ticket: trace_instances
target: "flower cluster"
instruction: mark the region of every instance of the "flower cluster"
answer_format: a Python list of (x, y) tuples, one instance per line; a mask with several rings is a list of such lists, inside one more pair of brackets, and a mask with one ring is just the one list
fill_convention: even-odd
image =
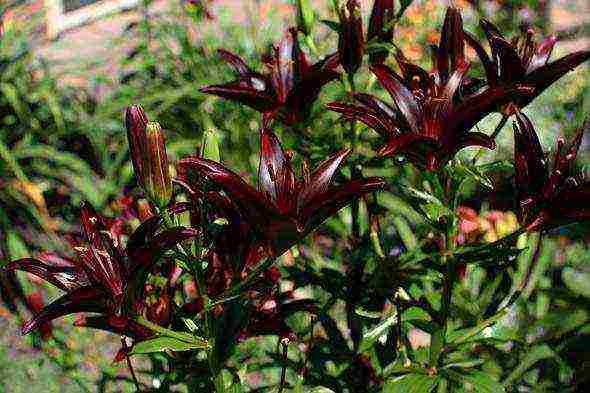
[[(448, 7), (439, 43), (434, 52), (432, 68), (430, 72), (408, 61), (400, 51), (395, 54), (401, 74), (382, 64), (375, 64), (370, 68), (393, 101), (391, 105), (374, 96), (361, 93), (353, 93), (354, 104), (337, 102), (329, 104), (328, 108), (341, 114), (346, 118), (359, 120), (388, 140), (387, 144), (378, 152), (382, 156), (401, 154), (415, 164), (428, 170), (439, 170), (461, 149), (470, 146), (480, 146), (491, 149), (495, 146), (494, 140), (484, 133), (470, 131), (478, 122), (493, 112), (513, 112), (515, 106), (521, 108), (525, 106), (563, 75), (590, 57), (590, 50), (580, 51), (561, 58), (553, 62), (548, 62), (556, 37), (547, 38), (539, 45), (535, 44), (529, 30), (525, 39), (510, 44), (491, 22), (483, 20), (481, 24), (492, 47), (492, 57), (488, 55), (472, 34), (464, 31), (461, 15), (457, 8)], [(475, 78), (468, 77), (469, 63), (465, 56), (465, 42), (475, 49), (486, 71), (487, 83), (481, 87)]]

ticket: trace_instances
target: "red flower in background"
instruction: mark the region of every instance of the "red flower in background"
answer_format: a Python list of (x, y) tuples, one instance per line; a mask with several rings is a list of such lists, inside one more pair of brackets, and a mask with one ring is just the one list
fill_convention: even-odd
[(538, 231), (590, 218), (590, 207), (588, 203), (590, 196), (590, 183), (583, 179), (576, 179), (573, 169), (574, 164), (583, 136), (584, 128), (588, 128), (590, 122), (586, 122), (582, 130), (577, 133), (568, 149), (565, 149), (565, 143), (562, 139), (558, 140), (552, 167), (548, 165), (537, 135), (530, 120), (522, 112), (517, 112), (517, 122), (514, 126), (515, 144), (515, 157), (514, 161), (519, 208), (519, 220), (526, 226), (528, 231)]
[(262, 113), (266, 121), (275, 118), (287, 125), (294, 125), (307, 119), (313, 103), (317, 98), (322, 87), (326, 84), (338, 78), (339, 74), (335, 70), (338, 64), (336, 55), (329, 56), (323, 60), (311, 65), (299, 46), (296, 28), (291, 28), (277, 46), (273, 46), (271, 54), (263, 57), (263, 62), (269, 70), (264, 74), (254, 71), (248, 67), (242, 58), (226, 50), (218, 50), (220, 56), (232, 65), (238, 74), (238, 79), (229, 83), (204, 87), (200, 91), (244, 104)]

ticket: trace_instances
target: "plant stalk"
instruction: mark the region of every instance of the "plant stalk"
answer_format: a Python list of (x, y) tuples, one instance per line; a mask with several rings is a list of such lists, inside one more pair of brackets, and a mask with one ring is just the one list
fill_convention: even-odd
[[(131, 362), (130, 356), (126, 353), (125, 355), (128, 368), (130, 373), (137, 392), (141, 392), (141, 388)], [(121, 341), (123, 349), (127, 352), (128, 347), (126, 341), (124, 337), (121, 337)]]

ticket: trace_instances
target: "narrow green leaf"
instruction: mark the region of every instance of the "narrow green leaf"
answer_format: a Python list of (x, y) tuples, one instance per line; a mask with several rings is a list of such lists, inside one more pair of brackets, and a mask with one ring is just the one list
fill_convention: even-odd
[(494, 324), (503, 318), (507, 314), (508, 310), (504, 309), (495, 315), (483, 321), (474, 327), (465, 329), (457, 330), (450, 333), (447, 338), (449, 343), (455, 345), (459, 345), (466, 342), (480, 333), (485, 329)]
[(132, 355), (137, 354), (143, 354), (167, 351), (185, 351), (205, 348), (204, 346), (194, 343), (190, 343), (171, 337), (164, 336), (140, 342), (135, 345), (134, 346), (130, 354)]
[(385, 393), (429, 393), (435, 388), (438, 381), (438, 377), (424, 374), (407, 374), (387, 381), (384, 386), (382, 392)]
[(17, 233), (13, 231), (9, 231), (6, 235), (6, 242), (8, 254), (10, 259), (17, 259), (29, 257), (30, 253), (25, 243)]
[(375, 342), (382, 336), (387, 333), (392, 326), (394, 326), (397, 321), (397, 313), (395, 310), (386, 317), (386, 318), (374, 327), (364, 334), (361, 342), (359, 347), (359, 351), (363, 352), (367, 350), (372, 347)]
[(525, 356), (520, 361), (517, 366), (508, 376), (503, 383), (504, 386), (508, 386), (517, 379), (521, 376), (531, 367), (537, 362), (544, 359), (555, 357), (556, 355), (547, 345), (543, 344), (543, 345), (534, 346), (534, 347), (527, 351)]
[(142, 317), (138, 317), (136, 320), (138, 323), (150, 329), (155, 332), (160, 334), (164, 336), (174, 338), (178, 340), (187, 342), (191, 344), (196, 345), (200, 348), (207, 348), (208, 346), (207, 341), (201, 338), (185, 332), (180, 332), (168, 329), (153, 323)]

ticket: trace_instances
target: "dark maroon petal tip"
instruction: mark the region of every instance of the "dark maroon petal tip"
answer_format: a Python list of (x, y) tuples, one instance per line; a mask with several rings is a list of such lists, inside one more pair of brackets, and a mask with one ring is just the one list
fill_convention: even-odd
[(88, 312), (105, 313), (109, 311), (108, 301), (109, 297), (103, 292), (93, 287), (82, 287), (64, 295), (47, 306), (32, 319), (26, 322), (22, 327), (21, 331), (23, 335), (27, 334), (38, 328), (42, 325), (50, 322), (54, 319), (70, 314), (82, 312)]

